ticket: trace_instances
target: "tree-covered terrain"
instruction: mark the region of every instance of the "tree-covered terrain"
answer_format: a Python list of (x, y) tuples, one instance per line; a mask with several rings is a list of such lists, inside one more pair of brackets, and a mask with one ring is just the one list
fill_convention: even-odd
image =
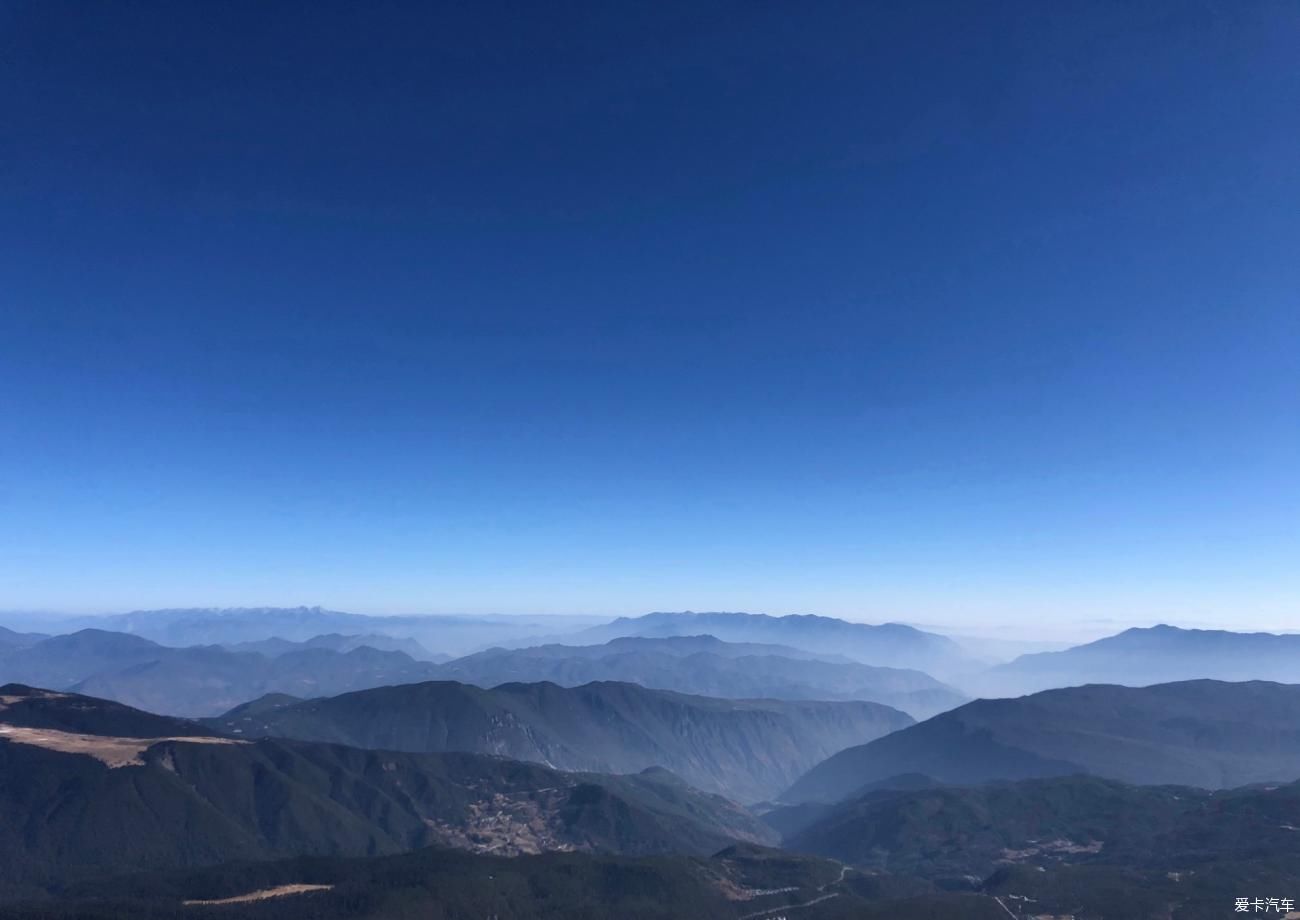
[(553, 850), (585, 850), (636, 855), (667, 853), (707, 854), (736, 841), (775, 842), (777, 834), (744, 809), (718, 796), (702, 793), (661, 768), (627, 776), (561, 772), (541, 765), (467, 753), (419, 754), (356, 749), (338, 745), (268, 739), (252, 742), (218, 737), (195, 723), (142, 713), (116, 703), (10, 685), (0, 692), (0, 894), (140, 868), (175, 869), (215, 864), (237, 858), (269, 859), (300, 855), (379, 855), (435, 844), (508, 855)]

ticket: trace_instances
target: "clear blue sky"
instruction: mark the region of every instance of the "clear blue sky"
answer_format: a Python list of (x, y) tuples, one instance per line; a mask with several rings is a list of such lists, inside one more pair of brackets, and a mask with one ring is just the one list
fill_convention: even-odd
[(111, 610), (153, 606), (317, 603), (362, 611), (634, 613), (679, 608), (807, 612), (978, 628), (1162, 620), (1268, 626), (1300, 626), (1300, 5), (1287, 2), (461, 3), (69, 2), (0, 2), (0, 609)]

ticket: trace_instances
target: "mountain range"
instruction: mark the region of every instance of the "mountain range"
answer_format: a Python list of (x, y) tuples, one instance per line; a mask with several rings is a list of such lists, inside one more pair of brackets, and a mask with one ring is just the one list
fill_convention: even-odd
[(507, 682), (549, 681), (564, 686), (577, 686), (595, 681), (624, 681), (659, 689), (726, 698), (770, 698), (796, 700), (869, 700), (892, 706), (922, 719), (967, 701), (960, 692), (919, 671), (866, 665), (839, 656), (768, 644), (726, 642), (709, 635), (656, 638), (627, 637), (592, 646), (546, 645), (521, 649), (492, 649), (451, 661), (440, 670), (441, 677), (489, 688)]
[(399, 651), (418, 661), (433, 661), (438, 662), (451, 660), (449, 656), (430, 652), (414, 639), (406, 637), (396, 637), (373, 633), (358, 635), (346, 635), (338, 633), (328, 633), (299, 641), (289, 640), (277, 637), (253, 641), (226, 644), (221, 646), (232, 652), (254, 652), (271, 658), (292, 652), (317, 648), (340, 652), (348, 652), (363, 647), (371, 648), (379, 651)]
[(1214, 789), (1264, 782), (1289, 782), (1300, 778), (1300, 686), (1257, 681), (1240, 683), (1201, 680), (1135, 688), (1099, 684), (1052, 690), (1016, 699), (978, 700), (874, 741), (840, 751), (808, 772), (780, 797), (786, 803), (839, 801), (870, 784), (901, 774), (922, 774), (946, 783), (965, 784), (1085, 773), (1138, 784), (1176, 784)]
[(273, 656), (249, 651), (232, 651), (218, 646), (168, 647), (131, 634), (88, 629), (71, 634), (46, 638), (24, 648), (0, 649), (0, 680), (78, 692), (112, 699), (155, 712), (185, 716), (214, 715), (266, 693), (278, 692), (304, 696), (328, 695), (361, 688), (428, 679), (438, 673), (434, 663), (416, 661), (401, 651), (380, 651), (362, 644), (346, 652), (308, 644)]
[(736, 841), (773, 842), (776, 835), (749, 813), (721, 797), (702, 793), (660, 768), (625, 777), (561, 772), (543, 766), (470, 753), (412, 754), (283, 740), (233, 741), (195, 723), (146, 713), (107, 701), (10, 684), (0, 687), (0, 865), (5, 866), (1, 887), (39, 886), (132, 869), (193, 867), (234, 859), (301, 855), (375, 855), (435, 844), (506, 855), (554, 850), (583, 850), (629, 854), (713, 852)]
[(268, 639), (225, 646), (170, 647), (132, 634), (89, 629), (56, 637), (30, 636), (23, 643), (0, 644), (0, 680), (82, 692), (162, 713), (193, 717), (212, 716), (272, 692), (310, 698), (394, 684), (446, 678), (488, 687), (508, 682), (549, 680), (569, 687), (600, 680), (629, 681), (655, 688), (722, 697), (815, 700), (868, 700), (895, 706), (918, 718), (964, 703), (963, 695), (920, 672), (867, 666), (846, 659), (779, 646), (725, 643), (712, 637), (628, 638), (589, 648), (553, 645), (517, 650), (495, 649), (447, 662), (417, 660), (413, 655), (434, 658), (413, 640), (372, 634), (356, 635), (327, 634), (302, 641)]
[(635, 684), (604, 682), (569, 689), (550, 683), (511, 683), (491, 689), (440, 681), (372, 689), (332, 697), (268, 706), (253, 704), (207, 722), (212, 728), (239, 737), (281, 737), (398, 751), (467, 751), (496, 754), (562, 769), (606, 773), (635, 773), (654, 766), (666, 768), (697, 787), (744, 803), (772, 798), (814, 764), (845, 748), (877, 738), (914, 723), (905, 713), (880, 704), (856, 701), (840, 702), (718, 699), (644, 688)]
[(1105, 920), (1207, 920), (1234, 914), (1244, 891), (1248, 912), (1283, 914), (1300, 879), (1300, 786), (1212, 792), (1180, 787), (1134, 787), (1090, 777), (1064, 777), (982, 786), (883, 792), (836, 807), (836, 814), (787, 844), (827, 853), (823, 856), (780, 852), (751, 844), (733, 844), (707, 858), (676, 855), (636, 858), (591, 852), (551, 852), (510, 858), (436, 848), (365, 858), (317, 857), (227, 864), (181, 871), (159, 871), (62, 883), (54, 900), (39, 891), (3, 905), (6, 920), (175, 920), (218, 914), (225, 920), (466, 920), (474, 918), (622, 920), (888, 920), (1094, 918)]
[[(764, 822), (721, 796), (694, 788), (680, 774), (789, 756), (794, 746), (771, 741), (815, 718), (802, 704), (708, 699), (612, 683), (566, 688), (511, 683), (494, 690), (441, 682), (392, 687), (315, 700), (270, 695), (207, 723), (171, 718), (84, 696), (11, 684), (0, 687), (0, 912), (17, 920), (162, 920), (218, 911), (231, 920), (539, 917), (771, 920), (782, 915), (803, 920), (1074, 917), (1209, 920), (1230, 911), (1241, 892), (1280, 895), (1300, 884), (1299, 686), (1194, 681), (1140, 688), (1097, 685), (969, 704), (887, 735), (829, 758), (796, 782), (853, 788), (768, 812)], [(623, 776), (475, 753), (387, 751), (389, 738), (425, 746), (531, 747), (536, 755), (617, 757), (624, 743), (677, 763)], [(358, 736), (310, 741), (258, 735), (304, 733)]]
[(944, 636), (896, 623), (873, 625), (814, 615), (773, 616), (738, 612), (659, 612), (633, 618), (625, 617), (571, 634), (563, 641), (574, 644), (595, 644), (630, 636), (657, 638), (676, 636), (710, 635), (727, 642), (769, 643), (790, 646), (812, 652), (841, 656), (869, 665), (917, 669), (940, 677), (969, 671), (977, 666), (956, 642)]
[(190, 608), (145, 610), (122, 613), (53, 618), (8, 613), (4, 618), (9, 624), (21, 623), (23, 629), (35, 624), (40, 631), (66, 633), (89, 628), (134, 634), (168, 646), (229, 645), (275, 638), (299, 642), (330, 633), (353, 635), (375, 634), (414, 639), (434, 654), (460, 655), (512, 640), (525, 641), (561, 630), (573, 631), (604, 622), (604, 618), (587, 616), (467, 615), (429, 615), (379, 616), (350, 613), (315, 607), (258, 607), (254, 608)]

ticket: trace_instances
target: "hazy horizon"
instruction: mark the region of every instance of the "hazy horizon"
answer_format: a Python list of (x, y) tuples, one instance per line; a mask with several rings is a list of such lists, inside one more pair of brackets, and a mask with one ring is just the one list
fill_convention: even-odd
[(53, 627), (68, 619), (120, 616), (125, 614), (169, 610), (199, 610), (318, 609), (375, 617), (493, 617), (566, 621), (605, 622), (624, 617), (633, 618), (659, 612), (720, 612), (765, 614), (769, 616), (815, 615), (868, 624), (896, 623), (962, 640), (1057, 647), (1092, 641), (1130, 629), (1166, 625), (1192, 630), (1220, 630), (1282, 634), (1296, 633), (1300, 630), (1283, 622), (1272, 625), (1244, 625), (1235, 622), (1171, 617), (1147, 620), (1100, 617), (1075, 621), (1050, 621), (1043, 623), (985, 621), (975, 624), (829, 613), (816, 610), (786, 610), (679, 608), (638, 609), (619, 612), (542, 611), (503, 611), (495, 608), (476, 611), (431, 608), (389, 609), (350, 608), (327, 604), (241, 604), (229, 605), (169, 604), (152, 607), (76, 610), (0, 609), (0, 626), (13, 622), (33, 627), (45, 621)]

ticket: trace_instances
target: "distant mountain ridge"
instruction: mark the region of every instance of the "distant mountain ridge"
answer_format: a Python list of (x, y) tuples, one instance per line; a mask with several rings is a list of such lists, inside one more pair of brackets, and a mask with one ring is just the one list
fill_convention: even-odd
[(599, 658), (615, 652), (648, 650), (681, 657), (706, 652), (732, 657), (772, 655), (800, 660), (840, 663), (853, 663), (853, 659), (837, 653), (821, 653), (786, 645), (767, 643), (725, 641), (711, 634), (656, 636), (621, 636), (602, 643), (574, 644), (551, 642), (525, 647), (495, 647), (462, 657), (461, 661), (526, 652), (531, 656), (559, 658), (574, 657)]
[(1097, 683), (1110, 683), (1135, 686), (1199, 679), (1232, 681), (1265, 680), (1285, 683), (1300, 681), (1300, 634), (1247, 633), (1218, 630), (1186, 629), (1163, 624), (1147, 628), (1131, 628), (1115, 635), (1060, 651), (1023, 655), (982, 675), (977, 684), (982, 693), (1024, 693), (1055, 687)]
[(865, 665), (837, 655), (820, 654), (777, 645), (725, 642), (708, 635), (654, 638), (623, 637), (595, 646), (547, 645), (522, 649), (493, 649), (455, 660), (443, 666), (439, 676), (485, 687), (516, 681), (528, 682), (547, 681), (571, 687), (598, 681), (623, 681), (657, 689), (724, 698), (767, 698), (801, 700), (866, 700), (886, 704), (921, 719), (965, 702), (967, 697), (920, 671)]
[(781, 798), (790, 803), (839, 801), (867, 784), (901, 774), (920, 773), (944, 782), (962, 784), (1086, 773), (1137, 784), (1175, 784), (1215, 789), (1261, 782), (1290, 782), (1300, 778), (1300, 686), (1256, 681), (1239, 683), (1202, 680), (1134, 688), (1098, 685), (1051, 690), (1016, 699), (978, 700), (873, 742), (841, 751), (802, 776)]
[(19, 632), (0, 625), (0, 655), (6, 650), (20, 649), (29, 647), (44, 639), (49, 638), (48, 634)]
[(923, 718), (966, 701), (958, 692), (919, 672), (866, 666), (846, 659), (769, 645), (729, 644), (711, 637), (627, 638), (591, 647), (545, 646), (520, 650), (494, 649), (447, 663), (415, 660), (401, 648), (423, 651), (413, 640), (382, 636), (329, 634), (302, 641), (271, 639), (228, 646), (167, 647), (137, 635), (85, 629), (73, 634), (39, 639), (26, 648), (0, 645), (0, 679), (111, 698), (150, 711), (187, 716), (211, 716), (274, 692), (301, 697), (331, 696), (354, 690), (448, 678), (487, 687), (512, 682), (550, 680), (569, 687), (601, 680), (630, 681), (654, 688), (732, 698), (859, 700), (882, 702)]
[(126, 613), (64, 618), (47, 621), (61, 633), (90, 628), (135, 634), (167, 646), (222, 645), (276, 638), (299, 642), (330, 633), (354, 635), (373, 633), (416, 640), (433, 654), (460, 655), (509, 640), (545, 635), (556, 631), (578, 629), (603, 622), (605, 618), (584, 616), (468, 615), (366, 615), (306, 606), (289, 608), (269, 607), (243, 608), (184, 608), (134, 611)]
[(380, 651), (399, 651), (417, 661), (441, 661), (450, 660), (444, 655), (438, 655), (430, 652), (414, 639), (374, 634), (347, 635), (338, 633), (329, 633), (315, 636), (305, 640), (297, 641), (276, 637), (260, 640), (227, 644), (222, 647), (235, 652), (255, 652), (272, 658), (292, 652), (316, 648), (339, 652), (349, 652), (362, 647), (371, 648)]
[(283, 737), (400, 751), (458, 750), (497, 754), (563, 769), (607, 773), (633, 773), (655, 766), (664, 767), (700, 789), (745, 803), (771, 798), (815, 763), (835, 752), (913, 723), (905, 713), (876, 703), (717, 699), (649, 689), (626, 683), (595, 683), (568, 689), (550, 683), (508, 684), (490, 690), (454, 682), (437, 681), (372, 689), (249, 712), (248, 707), (206, 724), (241, 737)]
[(303, 696), (329, 695), (359, 688), (423, 680), (437, 676), (437, 664), (414, 661), (405, 653), (360, 646), (346, 652), (306, 646), (271, 658), (259, 653), (231, 651), (218, 646), (169, 647), (135, 635), (91, 629), (45, 639), (25, 648), (7, 651), (0, 646), (0, 681), (10, 681), (114, 699), (149, 711), (188, 716), (213, 715), (266, 693), (280, 692)]
[(776, 643), (818, 653), (840, 655), (871, 665), (917, 669), (939, 677), (972, 668), (972, 663), (959, 644), (944, 636), (896, 623), (873, 625), (814, 615), (775, 616), (737, 612), (688, 612), (659, 612), (633, 618), (619, 618), (608, 624), (589, 628), (573, 635), (571, 641), (587, 644), (603, 642), (625, 636), (660, 637), (698, 635), (710, 635), (728, 642)]

